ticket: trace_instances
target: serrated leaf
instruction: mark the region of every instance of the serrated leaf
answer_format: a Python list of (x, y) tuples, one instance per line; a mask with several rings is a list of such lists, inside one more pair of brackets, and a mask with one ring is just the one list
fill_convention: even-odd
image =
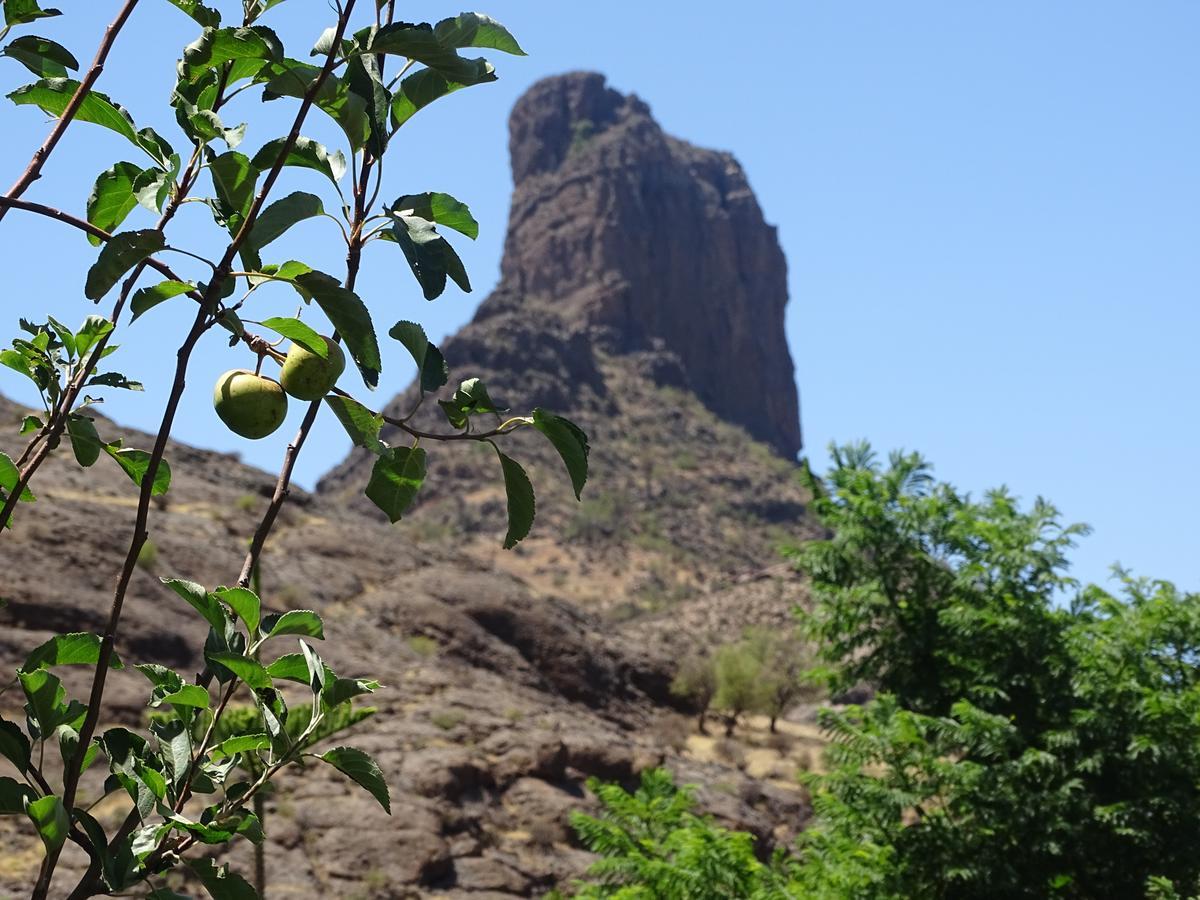
[[(0, 490), (6, 497), (14, 490), (20, 479), (20, 472), (8, 455), (0, 450)], [(26, 502), (34, 502), (35, 497), (27, 485), (22, 491), (19, 501)]]
[[(64, 665), (94, 665), (99, 661), (101, 646), (101, 637), (88, 633), (70, 633), (54, 636), (31, 652), (21, 667), (21, 671), (30, 672), (49, 667)], [(117, 654), (113, 653), (108, 664), (110, 669), (120, 669), (124, 667)]]
[(470, 59), (460, 56), (455, 47), (439, 39), (430, 25), (397, 22), (383, 27), (365, 29), (354, 35), (357, 44), (363, 53), (400, 55), (417, 61), (439, 72), (450, 80), (464, 84), (475, 84), (487, 79), (490, 67), (483, 58)]
[(70, 829), (70, 819), (59, 796), (51, 795), (30, 802), (25, 811), (29, 818), (33, 822), (38, 834), (45, 846), (48, 854), (56, 853), (66, 840)]
[(21, 783), (10, 777), (0, 777), (0, 815), (19, 815), (24, 813), (26, 804), (34, 800), (38, 795), (27, 785)]
[[(323, 174), (336, 185), (346, 172), (347, 164), (344, 154), (340, 150), (331, 153), (319, 142), (300, 136), (288, 153), (283, 165), (310, 168)], [(253, 157), (252, 164), (261, 171), (267, 171), (272, 168), (286, 143), (286, 139), (280, 138), (268, 142)]]
[(562, 417), (551, 414), (540, 408), (535, 408), (532, 415), (533, 426), (547, 437), (558, 452), (568, 472), (575, 495), (579, 500), (588, 475), (588, 464), (589, 446), (587, 436), (577, 425)]
[(528, 535), (535, 517), (536, 509), (535, 497), (532, 485), (522, 466), (497, 448), (495, 448), (500, 460), (504, 478), (507, 502), (508, 528), (504, 541), (504, 549), (511, 549)]
[[(101, 173), (98, 177), (88, 198), (86, 209), (87, 220), (92, 224), (110, 233), (123, 221), (138, 203), (133, 190), (134, 181), (144, 172), (142, 168), (130, 162), (122, 161)], [(102, 240), (89, 233), (86, 238), (95, 246), (99, 246)]]
[(270, 736), (261, 733), (236, 736), (221, 742), (214, 747), (212, 751), (214, 759), (232, 756), (241, 753), (271, 748)]
[[(366, 101), (350, 90), (347, 82), (330, 73), (324, 79), (314, 98), (313, 103), (337, 122), (349, 140), (352, 150), (357, 151), (363, 148), (370, 133), (370, 125), (366, 112)], [(263, 95), (263, 100), (270, 100), (285, 96), (302, 100), (322, 71), (319, 67), (289, 59), (267, 65), (259, 77), (268, 76)]]
[(338, 747), (324, 753), (319, 758), (333, 766), (371, 793), (389, 815), (391, 814), (389, 789), (379, 767), (368, 754), (355, 748), (345, 747)]
[(217, 633), (224, 633), (228, 619), (218, 600), (201, 585), (186, 580), (171, 578), (161, 578), (161, 582), (192, 606), (209, 624)]
[(80, 466), (87, 468), (94, 464), (99, 457), (103, 444), (96, 430), (92, 419), (78, 414), (69, 414), (67, 422), (67, 428), (74, 455)]
[(227, 588), (217, 588), (213, 593), (217, 598), (228, 605), (245, 624), (252, 638), (259, 627), (261, 616), (261, 604), (260, 599), (256, 593), (246, 588), (237, 587)]
[(245, 155), (235, 151), (228, 151), (210, 160), (209, 167), (216, 194), (214, 213), (218, 223), (234, 233), (241, 227), (253, 202), (259, 172)]
[(372, 321), (365, 305), (358, 295), (342, 286), (337, 280), (321, 272), (311, 271), (295, 276), (291, 281), (306, 299), (310, 298), (317, 303), (344, 340), (345, 345), (368, 387), (373, 388), (377, 386), (381, 367), (380, 353)]
[(470, 84), (449, 79), (443, 74), (433, 69), (422, 69), (403, 78), (393, 98), (391, 110), (391, 119), (393, 128), (399, 128), (420, 110), (434, 101), (473, 84), (493, 82), (497, 80), (493, 67), (484, 60), (484, 68), (477, 80)]
[(273, 30), (262, 26), (225, 28), (206, 28), (199, 38), (185, 48), (183, 54), (183, 64), (185, 75), (191, 80), (198, 78), (209, 68), (218, 68), (233, 61), (246, 59), (267, 61), (282, 60), (284, 47)]
[(98, 302), (134, 266), (165, 246), (165, 240), (162, 232), (152, 229), (123, 232), (113, 236), (102, 248), (96, 263), (89, 269), (85, 286), (85, 297)]
[(219, 866), (208, 858), (188, 860), (187, 864), (201, 881), (213, 900), (259, 900), (258, 895), (248, 882), (235, 872), (230, 871), (227, 864)]
[(264, 667), (258, 662), (243, 655), (226, 652), (206, 654), (207, 658), (224, 666), (251, 687), (257, 690), (272, 688), (272, 680)]
[[(155, 155), (147, 146), (147, 135), (140, 135), (129, 113), (103, 93), (91, 89), (81, 103), (75, 115), (76, 120), (96, 124), (122, 135), (137, 147)], [(64, 112), (80, 83), (70, 78), (47, 78), (19, 88), (7, 96), (18, 105), (36, 105), (46, 113), (56, 118)]]
[(96, 315), (89, 315), (79, 329), (75, 336), (76, 350), (81, 360), (99, 340), (110, 333), (114, 327), (113, 323), (106, 318)]
[(253, 227), (243, 247), (243, 257), (250, 269), (257, 269), (262, 265), (258, 255), (261, 249), (282, 235), (294, 225), (303, 220), (323, 215), (324, 211), (322, 200), (315, 195), (304, 192), (295, 192), (265, 207), (256, 219)]
[(271, 317), (259, 323), (265, 327), (303, 347), (311, 353), (323, 359), (328, 358), (329, 346), (320, 334), (299, 319), (286, 317)]
[(178, 8), (202, 26), (206, 28), (214, 28), (219, 26), (221, 21), (220, 13), (216, 10), (206, 6), (197, 0), (167, 0), (173, 5)]
[(424, 392), (432, 392), (439, 389), (447, 383), (449, 376), (448, 367), (439, 349), (427, 339), (424, 329), (417, 323), (406, 321), (399, 321), (389, 332), (389, 336), (401, 343), (410, 353), (417, 365), (420, 388)]
[(37, 0), (5, 0), (3, 5), (6, 25), (11, 26), (21, 24), (26, 24), (41, 18), (58, 16), (62, 15), (60, 10), (53, 8), (41, 8)]
[(364, 148), (376, 159), (382, 158), (386, 152), (390, 136), (389, 127), (389, 113), (391, 105), (391, 93), (385, 85), (378, 57), (371, 55), (352, 55), (347, 64), (347, 80), (350, 90), (365, 100), (365, 112), (369, 125), (369, 134)]
[(392, 215), (393, 225), (389, 231), (381, 232), (381, 237), (398, 243), (427, 300), (434, 300), (444, 292), (447, 275), (464, 291), (469, 293), (472, 289), (461, 260), (449, 242), (436, 231), (435, 223), (417, 216), (403, 215)]
[(471, 214), (468, 206), (449, 194), (438, 192), (427, 192), (421, 194), (400, 196), (391, 206), (391, 210), (394, 214), (415, 216), (453, 229), (472, 239), (478, 238), (479, 229), (478, 223)]
[(495, 49), (512, 55), (521, 56), (527, 55), (507, 28), (491, 17), (480, 13), (466, 12), (454, 17), (442, 20), (434, 26), (434, 34), (440, 42), (449, 47), (460, 48), (469, 47)]
[[(136, 485), (140, 487), (149, 469), (151, 454), (145, 451), (134, 449), (122, 449), (113, 444), (105, 444), (104, 448)], [(169, 490), (171, 478), (170, 466), (165, 459), (160, 459), (152, 485), (151, 496), (163, 495)]]
[(32, 35), (16, 38), (0, 51), (5, 55), (19, 62), (39, 78), (66, 77), (68, 69), (77, 70), (80, 64), (67, 49), (52, 40)]
[(323, 640), (324, 636), (322, 619), (318, 614), (310, 610), (292, 610), (281, 614), (272, 614), (264, 617), (262, 624), (262, 631), (268, 638), (290, 635), (305, 636)]
[(30, 742), (20, 727), (16, 724), (0, 718), (0, 755), (9, 760), (16, 768), (18, 772), (23, 773), (27, 770), (30, 760)]
[(160, 702), (179, 706), (184, 706), (196, 708), (208, 708), (210, 704), (210, 695), (206, 689), (198, 685), (185, 685), (178, 690), (163, 696)]
[(439, 404), (453, 427), (461, 429), (466, 427), (470, 416), (480, 414), (503, 412), (492, 400), (483, 381), (477, 378), (464, 380), (448, 400), (440, 400)]
[(376, 460), (364, 494), (394, 523), (399, 521), (417, 496), (426, 476), (426, 451), (422, 448), (394, 447), (383, 451)]
[(324, 399), (335, 414), (350, 438), (355, 445), (377, 453), (387, 448), (378, 438), (384, 422), (381, 415), (374, 413), (357, 401), (350, 398), (337, 395), (328, 395)]
[(196, 285), (190, 283), (171, 280), (166, 280), (156, 285), (140, 289), (133, 294), (130, 303), (132, 314), (131, 322), (153, 307), (165, 301), (184, 294), (196, 289)]

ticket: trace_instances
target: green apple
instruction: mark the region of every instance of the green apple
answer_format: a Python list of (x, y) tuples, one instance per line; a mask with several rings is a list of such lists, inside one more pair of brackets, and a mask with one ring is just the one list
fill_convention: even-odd
[(340, 346), (329, 338), (321, 336), (328, 349), (328, 356), (324, 359), (297, 343), (293, 343), (289, 349), (280, 374), (280, 382), (287, 393), (298, 399), (308, 401), (319, 400), (331, 390), (345, 369), (345, 356)]
[(235, 369), (224, 373), (217, 381), (214, 392), (214, 406), (218, 416), (232, 432), (249, 439), (260, 439), (273, 433), (285, 420), (287, 409), (287, 397), (281, 385), (274, 380), (243, 369)]

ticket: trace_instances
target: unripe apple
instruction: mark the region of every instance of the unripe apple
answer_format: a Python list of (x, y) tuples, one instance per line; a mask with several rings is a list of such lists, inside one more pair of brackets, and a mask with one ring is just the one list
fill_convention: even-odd
[(308, 401), (319, 400), (331, 390), (345, 369), (345, 356), (340, 346), (329, 338), (321, 336), (328, 348), (328, 357), (323, 359), (297, 343), (292, 343), (280, 372), (280, 382), (287, 393), (298, 399)]
[(217, 381), (214, 391), (214, 405), (217, 415), (232, 432), (249, 439), (260, 439), (273, 433), (285, 420), (287, 409), (287, 397), (281, 385), (274, 380), (243, 369), (235, 369), (224, 373)]

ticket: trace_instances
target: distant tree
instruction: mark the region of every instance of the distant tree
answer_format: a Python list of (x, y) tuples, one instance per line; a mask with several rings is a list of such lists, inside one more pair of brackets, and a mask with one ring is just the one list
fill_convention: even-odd
[(805, 776), (813, 796), (816, 824), (803, 834), (797, 880), (801, 896), (821, 898), (1123, 898), (1194, 893), (1200, 868), (1200, 596), (1123, 574), (1120, 597), (1089, 586), (1066, 608), (1058, 599), (1075, 584), (1066, 576), (1065, 552), (1082, 526), (1061, 527), (1054, 509), (1039, 499), (1027, 513), (1003, 490), (975, 500), (933, 480), (920, 457), (895, 455), (884, 470), (864, 446), (834, 450), (834, 469), (826, 480), (811, 479), (815, 507), (834, 537), (792, 553), (812, 580), (814, 609), (808, 621), (835, 690), (866, 679), (882, 690), (865, 706), (823, 712), (822, 723), (831, 736), (827, 774)]
[(581, 883), (575, 896), (581, 900), (731, 900), (784, 900), (796, 896), (787, 890), (787, 873), (782, 865), (767, 865), (756, 859), (752, 834), (729, 831), (693, 813), (694, 801), (690, 787), (676, 787), (669, 773), (653, 768), (642, 773), (640, 786), (632, 795), (618, 785), (589, 781), (589, 787), (599, 798), (603, 809), (597, 818), (576, 812), (570, 819), (583, 845), (602, 857), (587, 871), (588, 883)]
[(673, 695), (690, 703), (697, 711), (697, 721), (698, 729), (701, 734), (707, 734), (706, 717), (716, 691), (716, 676), (714, 662), (710, 654), (702, 651), (693, 651), (683, 658), (670, 686), (670, 690)]
[(810, 646), (795, 631), (760, 628), (751, 631), (746, 638), (752, 652), (759, 657), (761, 664), (760, 675), (761, 683), (757, 710), (770, 718), (770, 733), (777, 733), (777, 719), (802, 699), (814, 699), (822, 693), (811, 678), (813, 662)]
[(721, 712), (725, 726), (725, 737), (733, 736), (739, 717), (745, 712), (759, 712), (764, 706), (763, 660), (758, 649), (750, 639), (719, 647), (714, 657), (714, 671), (716, 682), (716, 690), (712, 705)]

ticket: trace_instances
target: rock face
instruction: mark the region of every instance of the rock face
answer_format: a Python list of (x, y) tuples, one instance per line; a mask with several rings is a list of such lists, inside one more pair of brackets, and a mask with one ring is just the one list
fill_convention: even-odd
[(767, 224), (741, 167), (731, 155), (695, 147), (664, 134), (641, 99), (612, 90), (598, 73), (576, 73), (539, 81), (518, 101), (510, 119), (510, 148), (515, 187), (498, 296), (481, 310), (481, 319), (516, 301), (526, 311), (544, 308), (579, 326), (604, 334), (606, 347), (615, 353), (664, 348), (677, 355), (690, 388), (708, 408), (791, 459), (801, 448), (797, 395), (783, 325), (787, 299), (786, 264), (773, 227)]

